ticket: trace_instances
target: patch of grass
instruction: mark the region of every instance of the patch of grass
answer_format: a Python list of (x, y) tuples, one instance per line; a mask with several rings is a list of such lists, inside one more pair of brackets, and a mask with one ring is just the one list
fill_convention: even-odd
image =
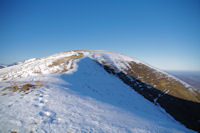
[[(33, 83), (27, 83), (22, 85), (18, 85), (8, 86), (4, 88), (1, 90), (2, 92), (6, 90), (11, 91), (10, 95), (11, 97), (14, 93), (15, 92), (19, 91), (20, 92), (24, 92), (24, 94), (27, 94), (32, 90), (36, 88), (36, 86), (42, 87), (43, 85), (40, 81), (36, 81)], [(2, 93), (2, 96), (4, 96), (8, 94), (9, 93)]]
[(18, 91), (19, 89), (17, 85), (13, 85), (11, 88), (11, 91), (14, 92)]
[(75, 59), (73, 60), (78, 59), (79, 59), (83, 57), (83, 54), (82, 53), (78, 53), (78, 55), (74, 55), (67, 57), (60, 58), (56, 60), (50, 65), (47, 67), (52, 67), (57, 66), (63, 63), (65, 64), (69, 63), (68, 60), (71, 59)]
[(0, 91), (4, 91), (10, 88), (11, 87), (5, 87)]
[(35, 81), (35, 84), (40, 87), (43, 87), (43, 84), (39, 81)]
[(24, 85), (20, 88), (19, 92), (23, 92), (21, 91), (25, 92), (28, 91), (32, 88), (35, 88), (35, 85), (30, 84), (26, 84)]
[(3, 78), (3, 80), (7, 80), (7, 78)]
[[(83, 53), (79, 53), (76, 55), (74, 55), (67, 57), (60, 58), (56, 60), (53, 62), (52, 63), (52, 64), (47, 67), (53, 68), (52, 67), (58, 66), (62, 67), (62, 70), (59, 70), (54, 73), (60, 73), (67, 72), (68, 71), (66, 67), (66, 65), (70, 64), (69, 63), (69, 60), (74, 60), (79, 59), (83, 57)], [(70, 69), (74, 68), (73, 67), (73, 66), (71, 63)], [(62, 64), (64, 65), (61, 65)]]
[(52, 67), (57, 66), (63, 63), (66, 63), (68, 59), (67, 57), (63, 57), (63, 58), (58, 59), (54, 61), (51, 65), (47, 66), (51, 68)]
[(3, 93), (2, 96), (8, 95), (7, 94), (7, 93)]

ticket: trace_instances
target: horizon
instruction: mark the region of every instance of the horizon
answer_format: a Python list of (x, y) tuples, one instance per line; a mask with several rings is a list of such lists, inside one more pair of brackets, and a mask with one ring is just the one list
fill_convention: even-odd
[(9, 2), (5, 0), (1, 0), (0, 3), (0, 31), (0, 42), (1, 46), (0, 53), (0, 63), (9, 65), (8, 64), (33, 58), (40, 58), (61, 52), (79, 49), (80, 50), (101, 50), (117, 52), (124, 54), (131, 57), (136, 58), (152, 66), (162, 70), (189, 71), (200, 71), (200, 1), (196, 0), (176, 0), (162, 1), (154, 0), (150, 1), (146, 0), (124, 1), (92, 1), (88, 0), (84, 1), (43, 1), (35, 0), (26, 1), (22, 0)]

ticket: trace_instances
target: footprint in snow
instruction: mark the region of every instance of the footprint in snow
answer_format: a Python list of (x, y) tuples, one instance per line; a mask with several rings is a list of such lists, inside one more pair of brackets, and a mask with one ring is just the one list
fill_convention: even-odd
[(9, 104), (8, 107), (14, 106), (13, 105), (13, 104)]
[(42, 100), (40, 100), (40, 103), (44, 103), (44, 101)]
[(36, 98), (32, 99), (36, 102), (32, 105), (35, 107), (41, 107), (45, 106), (45, 103), (47, 103), (47, 100), (42, 97), (38, 97), (40, 98)]
[(39, 101), (39, 99), (37, 98), (32, 99), (35, 101)]
[(44, 124), (51, 123), (55, 122), (53, 121), (56, 120), (56, 113), (50, 110), (45, 110), (47, 111), (43, 111), (39, 112), (39, 115), (42, 117), (43, 121)]
[(33, 104), (34, 107), (38, 108), (39, 106), (37, 104)]

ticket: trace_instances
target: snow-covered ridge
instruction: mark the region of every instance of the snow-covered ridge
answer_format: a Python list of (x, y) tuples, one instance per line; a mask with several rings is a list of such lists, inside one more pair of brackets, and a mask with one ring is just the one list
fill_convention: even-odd
[(122, 55), (118, 53), (111, 52), (93, 51), (70, 51), (68, 52), (64, 52), (56, 54), (42, 58), (35, 58), (27, 60), (20, 64), (1, 69), (0, 72), (0, 81), (7, 80), (12, 80), (18, 78), (23, 78), (31, 76), (35, 76), (45, 74), (52, 74), (56, 73), (69, 72), (73, 69), (75, 69), (76, 64), (75, 61), (83, 57), (89, 57), (93, 59), (97, 60), (100, 62), (104, 61), (113, 65), (120, 70), (126, 65), (126, 61), (130, 61), (133, 60), (132, 58)]
[[(5, 95), (0, 95), (0, 132), (8, 132), (15, 131), (21, 133), (39, 132), (40, 133), (64, 133), (68, 132), (79, 133), (85, 133), (89, 132), (98, 133), (114, 133), (118, 132), (123, 133), (151, 133), (160, 132), (164, 133), (175, 132), (180, 132), (185, 133), (194, 131), (188, 129), (176, 121), (158, 106), (156, 106), (134, 91), (130, 87), (125, 84), (118, 78), (108, 73), (88, 56), (85, 56), (78, 61), (77, 62), (77, 71), (71, 74), (66, 74), (46, 75), (17, 79), (15, 83), (31, 83), (36, 85), (37, 81), (41, 81), (42, 85), (35, 86), (35, 90), (30, 93), (22, 95), (16, 91), (12, 96), (8, 93)], [(5, 84), (1, 84), (1, 87), (11, 84), (6, 82)], [(55, 61), (53, 57), (51, 58)], [(36, 61), (35, 59), (32, 63)]]
[(137, 59), (129, 57), (125, 55), (119, 53), (113, 52), (103, 51), (97, 50), (99, 51), (75, 50), (73, 51), (63, 52), (45, 57), (43, 58), (35, 58), (27, 60), (22, 63), (12, 66), (1, 69), (0, 70), (0, 81), (7, 80), (12, 80), (18, 78), (23, 78), (27, 77), (40, 75), (47, 74), (64, 73), (74, 71), (76, 70), (76, 61), (84, 57), (88, 57), (92, 59), (97, 61), (102, 64), (106, 64), (111, 66), (115, 68), (120, 71), (122, 71), (125, 73), (127, 73), (123, 70), (126, 70), (130, 68), (129, 62), (134, 62), (138, 64), (143, 64), (153, 69), (155, 73), (162, 73), (180, 82), (186, 86), (186, 87), (190, 87), (190, 85), (154, 67)]

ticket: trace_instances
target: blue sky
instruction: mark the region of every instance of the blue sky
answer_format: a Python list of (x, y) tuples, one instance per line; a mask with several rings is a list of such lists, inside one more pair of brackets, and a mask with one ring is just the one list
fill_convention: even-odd
[(41, 57), (64, 51), (81, 49), (90, 50), (104, 50), (120, 52), (139, 59), (145, 62), (161, 69), (176, 70), (200, 70), (200, 0), (129, 0), (131, 1), (123, 0), (75, 0), (71, 1), (33, 0), (0, 0), (0, 63), (8, 64), (13, 62), (36, 57)]

